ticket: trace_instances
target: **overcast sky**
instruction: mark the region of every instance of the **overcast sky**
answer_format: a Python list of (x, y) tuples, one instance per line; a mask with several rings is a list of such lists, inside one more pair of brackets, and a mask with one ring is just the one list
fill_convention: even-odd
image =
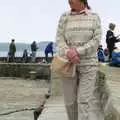
[[(67, 1), (69, 0), (0, 0), (0, 42), (10, 42), (11, 38), (15, 38), (17, 43), (18, 42), (27, 42), (31, 43), (34, 40), (38, 42), (43, 41), (55, 41), (55, 37), (57, 25), (58, 23), (59, 17), (64, 11), (68, 11), (69, 7)], [(120, 33), (120, 17), (119, 13), (120, 7), (120, 1), (118, 0), (89, 0), (89, 3), (93, 11), (97, 12), (100, 16), (102, 21), (102, 25), (103, 35), (102, 43), (103, 45), (105, 40), (104, 40), (106, 29), (107, 31), (108, 24), (109, 22), (113, 22), (117, 24), (118, 27), (116, 29), (116, 34)]]

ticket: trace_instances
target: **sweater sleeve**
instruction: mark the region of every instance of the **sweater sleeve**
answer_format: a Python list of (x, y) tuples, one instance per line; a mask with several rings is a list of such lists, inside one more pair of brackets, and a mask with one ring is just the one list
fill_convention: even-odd
[(90, 53), (94, 50), (96, 49), (97, 50), (99, 43), (101, 39), (101, 24), (99, 16), (96, 15), (93, 25), (94, 24), (93, 28), (94, 26), (93, 31), (93, 36), (86, 44), (81, 47), (76, 48), (79, 54), (82, 55), (86, 55)]
[(65, 56), (65, 51), (67, 48), (66, 42), (65, 39), (65, 34), (64, 36), (65, 32), (64, 34), (65, 30), (65, 26), (67, 18), (67, 13), (63, 13), (65, 14), (61, 15), (58, 25), (56, 36), (56, 51), (58, 55), (64, 58)]

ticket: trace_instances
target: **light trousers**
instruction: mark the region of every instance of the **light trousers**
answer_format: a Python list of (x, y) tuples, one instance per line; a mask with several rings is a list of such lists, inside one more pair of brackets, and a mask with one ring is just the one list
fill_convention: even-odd
[(96, 87), (96, 80), (98, 68), (98, 66), (92, 65), (88, 66), (77, 66), (76, 75), (75, 77), (63, 77), (61, 81), (62, 81), (62, 85), (64, 97), (65, 105), (69, 120), (104, 120), (103, 114), (100, 105), (100, 101), (98, 96), (97, 98)]

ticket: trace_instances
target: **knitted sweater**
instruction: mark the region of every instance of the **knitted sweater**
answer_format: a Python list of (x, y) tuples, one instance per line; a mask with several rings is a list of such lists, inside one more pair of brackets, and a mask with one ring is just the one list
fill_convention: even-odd
[(69, 13), (64, 13), (60, 18), (57, 31), (56, 38), (56, 44), (57, 52), (59, 56), (66, 59), (66, 50), (69, 45), (70, 45), (76, 49), (80, 55), (80, 65), (93, 65), (97, 64), (96, 52), (99, 44), (99, 42), (101, 38), (101, 29), (100, 20), (99, 16), (95, 13), (90, 12), (87, 14), (79, 14), (73, 15), (68, 12)]

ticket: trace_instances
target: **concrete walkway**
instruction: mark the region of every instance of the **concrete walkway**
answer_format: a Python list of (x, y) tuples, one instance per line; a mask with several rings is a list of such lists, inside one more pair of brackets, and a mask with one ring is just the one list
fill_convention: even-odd
[[(120, 68), (112, 67), (110, 67), (106, 64), (102, 64), (101, 68), (104, 73), (105, 73), (106, 77), (106, 79), (105, 83), (108, 88), (106, 92), (108, 96), (108, 98), (106, 98), (107, 103), (108, 102), (106, 106), (105, 112), (106, 116), (105, 120), (120, 120)], [(39, 117), (38, 120), (68, 120), (65, 109), (63, 99), (63, 97), (52, 97), (54, 98), (49, 99), (42, 113)]]
[[(0, 115), (0, 120), (34, 120), (34, 117), (32, 108), (36, 108), (37, 107), (41, 104), (44, 99), (44, 96), (48, 89), (47, 90), (47, 85), (45, 81), (44, 80), (38, 81), (32, 80), (26, 79), (28, 80), (16, 78), (0, 78)], [(8, 113), (9, 113), (12, 112), (12, 114), (5, 115), (1, 115), (1, 114)], [(29, 109), (30, 110), (25, 110), (25, 109)]]
[(110, 120), (120, 120), (120, 67), (111, 67), (107, 66), (103, 68), (104, 73), (105, 71), (106, 77), (107, 92), (108, 96), (108, 101), (106, 105), (105, 111), (107, 119), (108, 117), (109, 119)]
[(64, 105), (63, 97), (52, 97), (54, 98), (50, 98), (50, 100), (48, 100), (47, 104), (46, 104), (44, 109), (42, 113), (39, 117), (38, 120), (68, 120), (66, 112)]
[[(33, 108), (38, 107), (43, 100), (44, 98), (44, 96), (48, 89), (47, 90), (47, 85), (44, 81), (24, 80), (20, 79), (16, 79), (0, 78), (0, 114), (5, 113), (11, 111), (18, 110), (26, 108)], [(108, 96), (108, 101), (109, 101), (105, 111), (106, 111), (106, 114), (109, 119), (105, 119), (108, 120), (120, 120), (120, 68), (114, 67), (110, 67), (105, 64), (103, 64), (101, 68), (106, 75), (106, 85), (108, 88), (107, 94)], [(68, 120), (66, 112), (64, 105), (63, 97), (61, 96), (54, 96), (47, 100), (45, 107), (38, 119), (39, 120)], [(2, 116), (0, 115), (0, 116), (0, 120), (34, 120), (33, 111), (34, 110), (29, 110), (31, 111), (26, 111), (16, 112), (12, 114)]]

